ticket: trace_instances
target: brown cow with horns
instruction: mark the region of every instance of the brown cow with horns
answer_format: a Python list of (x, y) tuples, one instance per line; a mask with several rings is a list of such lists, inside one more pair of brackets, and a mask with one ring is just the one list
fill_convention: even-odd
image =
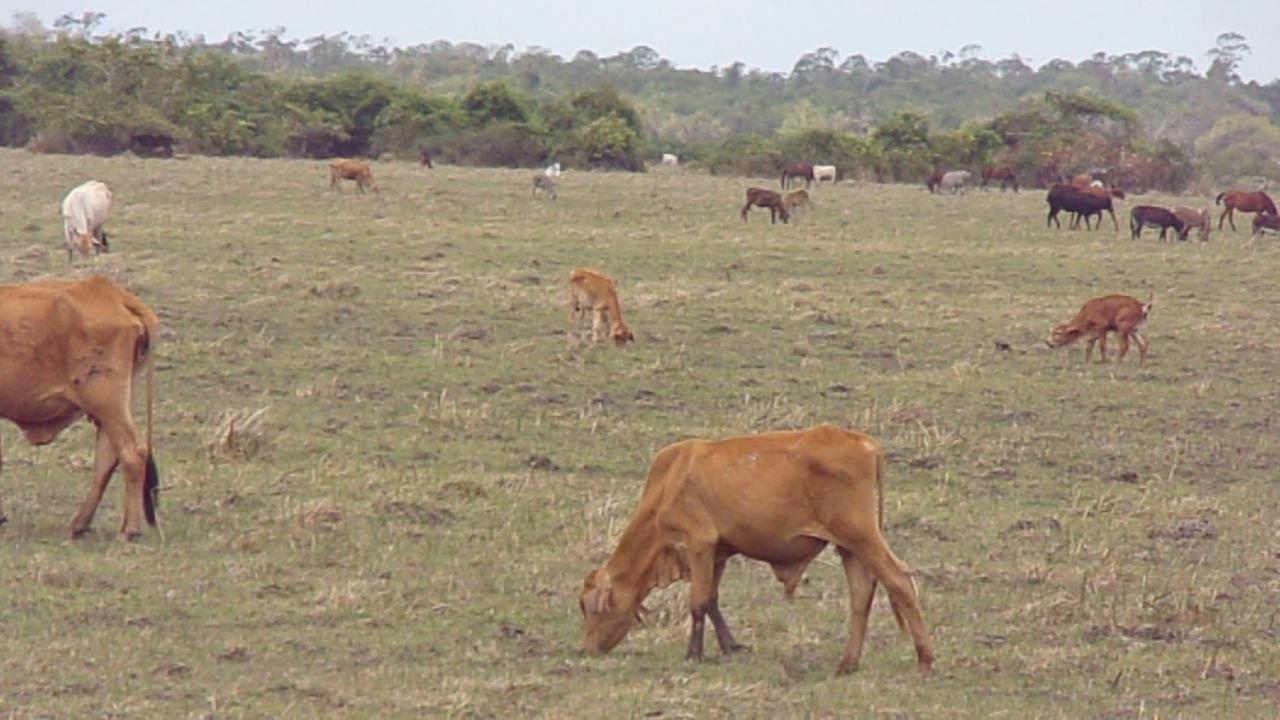
[[(73, 538), (86, 533), (108, 483), (118, 465), (126, 481), (122, 537), (128, 540), (140, 535), (143, 518), (154, 527), (159, 476), (152, 456), (151, 427), (154, 362), (152, 347), (159, 325), (158, 317), (134, 296), (99, 276), (81, 280), (43, 280), (15, 286), (0, 286), (0, 416), (16, 423), (32, 445), (46, 445), (81, 416), (87, 416), (97, 429), (93, 482), (89, 494), (69, 527)], [(134, 424), (130, 408), (138, 373), (146, 369), (147, 435), (145, 441)]]
[(718, 607), (718, 589), (728, 558), (740, 554), (769, 563), (790, 597), (808, 565), (829, 543), (835, 546), (842, 560), (851, 598), (851, 627), (837, 675), (857, 669), (877, 581), (884, 582), (897, 623), (913, 637), (920, 670), (930, 672), (935, 656), (910, 573), (884, 541), (883, 453), (868, 435), (823, 424), (807, 430), (775, 432), (716, 441), (687, 440), (666, 447), (654, 456), (639, 503), (608, 562), (587, 575), (579, 602), (584, 618), (583, 650), (604, 654), (619, 644), (643, 612), (642, 602), (652, 589), (689, 578), (692, 625), (687, 658), (702, 659), (705, 618), (710, 617), (722, 653), (739, 649)]

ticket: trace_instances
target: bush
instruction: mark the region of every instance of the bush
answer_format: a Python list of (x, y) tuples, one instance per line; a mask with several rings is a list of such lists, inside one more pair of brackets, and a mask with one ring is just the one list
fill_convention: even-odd
[(730, 138), (717, 147), (710, 149), (706, 154), (705, 163), (710, 173), (773, 177), (777, 175), (784, 163), (782, 152), (776, 143), (756, 135), (738, 135)]
[(547, 155), (546, 145), (541, 135), (525, 125), (513, 123), (494, 123), (478, 128), (470, 128), (442, 134), (427, 139), (423, 144), (437, 161), (453, 164), (466, 165), (520, 167), (539, 167), (545, 162)]

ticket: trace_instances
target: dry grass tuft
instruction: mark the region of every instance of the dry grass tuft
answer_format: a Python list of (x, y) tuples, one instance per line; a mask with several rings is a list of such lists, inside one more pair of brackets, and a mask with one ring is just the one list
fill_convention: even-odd
[(239, 460), (248, 460), (272, 448), (278, 439), (276, 433), (266, 425), (266, 417), (271, 407), (267, 406), (256, 410), (242, 409), (224, 411), (220, 416), (205, 446), (211, 456)]

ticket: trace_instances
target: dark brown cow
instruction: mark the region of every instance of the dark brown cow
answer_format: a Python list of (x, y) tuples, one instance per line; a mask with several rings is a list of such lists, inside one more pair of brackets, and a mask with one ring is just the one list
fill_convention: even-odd
[(936, 170), (926, 179), (925, 184), (927, 189), (932, 193), (936, 192), (939, 187), (946, 172), (945, 170)]
[(431, 153), (427, 148), (421, 148), (419, 152), (420, 165), (432, 170), (433, 167)]
[(1260, 241), (1264, 234), (1280, 234), (1280, 216), (1270, 213), (1258, 213), (1254, 218), (1252, 224), (1252, 232), (1250, 243), (1256, 241)]
[(1005, 190), (1007, 186), (1011, 186), (1014, 192), (1018, 192), (1018, 186), (1016, 174), (1012, 167), (1006, 165), (1004, 166), (988, 166), (983, 169), (981, 187), (986, 190), (989, 183), (993, 181), (999, 182), (1001, 191)]
[(1060, 228), (1060, 223), (1057, 216), (1062, 209), (1078, 215), (1068, 226), (1073, 229), (1077, 227), (1080, 216), (1085, 219), (1086, 229), (1091, 229), (1089, 219), (1093, 215), (1099, 215), (1099, 227), (1101, 220), (1101, 214), (1104, 210), (1109, 213), (1118, 232), (1118, 222), (1115, 217), (1111, 193), (1091, 192), (1087, 189), (1082, 190), (1058, 183), (1049, 189), (1046, 199), (1050, 207), (1046, 223), (1047, 228), (1051, 222)]
[(1263, 191), (1248, 192), (1238, 191), (1228, 191), (1219, 194), (1215, 200), (1215, 204), (1224, 204), (1225, 208), (1219, 219), (1218, 230), (1222, 229), (1223, 219), (1229, 221), (1232, 231), (1236, 230), (1234, 223), (1234, 211), (1238, 210), (1245, 213), (1254, 213), (1263, 212), (1275, 215), (1280, 215), (1273, 200)]
[(781, 187), (785, 189), (793, 187), (798, 179), (804, 179), (806, 189), (808, 189), (814, 180), (814, 172), (812, 164), (802, 163), (793, 163), (785, 166), (782, 171), (780, 181)]
[[(81, 280), (43, 280), (15, 286), (0, 286), (0, 416), (16, 423), (32, 445), (45, 445), (83, 415), (98, 428), (92, 487), (69, 529), (73, 538), (86, 533), (113, 472), (119, 466), (126, 481), (122, 537), (129, 540), (141, 534), (142, 519), (154, 527), (159, 477), (152, 454), (151, 427), (154, 362), (152, 347), (160, 324), (156, 315), (134, 296), (100, 276)], [(139, 373), (145, 369), (147, 433), (145, 440), (132, 420), (131, 402)]]
[(1160, 231), (1159, 240), (1167, 241), (1167, 233), (1170, 228), (1174, 229), (1176, 238), (1185, 239), (1185, 223), (1172, 211), (1166, 208), (1156, 206), (1140, 205), (1132, 208), (1130, 219), (1131, 238), (1136, 241), (1140, 238), (1142, 229), (1147, 226), (1158, 227)]
[(781, 217), (784, 224), (788, 223), (790, 215), (788, 208), (780, 194), (774, 191), (756, 187), (749, 187), (746, 192), (746, 203), (741, 211), (741, 218), (745, 221), (752, 206), (769, 208), (771, 217), (771, 224), (776, 224), (777, 217)]

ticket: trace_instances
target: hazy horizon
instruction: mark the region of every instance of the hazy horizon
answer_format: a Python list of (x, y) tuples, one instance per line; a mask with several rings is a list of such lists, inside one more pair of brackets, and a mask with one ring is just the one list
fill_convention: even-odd
[[(1266, 41), (1280, 29), (1280, 15), (1270, 3), (1248, 0), (1227, 6), (1198, 2), (1136, 0), (1121, 7), (1102, 0), (1075, 0), (1068, 17), (1061, 17), (1062, 3), (1027, 0), (1012, 6), (1004, 3), (949, 4), (931, 8), (878, 0), (860, 3), (858, 7), (822, 0), (795, 9), (770, 0), (737, 0), (732, 14), (672, 0), (653, 0), (642, 5), (578, 0), (511, 2), (504, 0), (472, 0), (466, 4), (442, 3), (425, 6), (391, 0), (321, 5), (291, 0), (269, 3), (228, 0), (220, 3), (192, 5), (156, 0), (98, 0), (81, 9), (50, 2), (16, 3), (0, 0), (0, 13), (11, 22), (17, 13), (32, 12), (48, 28), (59, 15), (98, 11), (107, 13), (96, 32), (123, 32), (139, 26), (152, 32), (202, 34), (207, 42), (220, 42), (233, 32), (284, 27), (291, 41), (345, 32), (397, 48), (442, 41), (490, 46), (513, 45), (518, 53), (538, 46), (567, 59), (584, 49), (603, 57), (646, 45), (678, 67), (705, 69), (737, 63), (767, 71), (789, 72), (800, 55), (826, 45), (837, 50), (842, 58), (859, 54), (876, 63), (906, 50), (926, 56), (956, 53), (969, 44), (980, 46), (977, 56), (994, 61), (1016, 54), (1033, 68), (1058, 58), (1076, 63), (1098, 52), (1114, 55), (1151, 50), (1190, 58), (1200, 74), (1209, 66), (1208, 51), (1222, 32), (1238, 32), (1253, 48), (1236, 69), (1242, 78), (1266, 84), (1280, 78), (1280, 43)], [(1160, 33), (1158, 43), (1135, 43), (1132, 36), (1153, 37), (1153, 19)]]

